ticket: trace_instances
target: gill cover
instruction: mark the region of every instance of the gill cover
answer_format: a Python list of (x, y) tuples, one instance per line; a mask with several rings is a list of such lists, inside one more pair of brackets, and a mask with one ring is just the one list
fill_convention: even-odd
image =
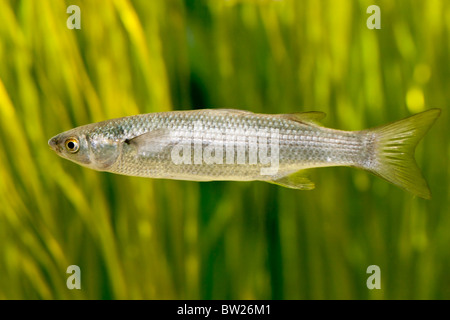
[(112, 167), (117, 160), (120, 153), (118, 141), (105, 138), (94, 137), (89, 137), (89, 144), (91, 163), (92, 168), (103, 171), (107, 171), (108, 169)]

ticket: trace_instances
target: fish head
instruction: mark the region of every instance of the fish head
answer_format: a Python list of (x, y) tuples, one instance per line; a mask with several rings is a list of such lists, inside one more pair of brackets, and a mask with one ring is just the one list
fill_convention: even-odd
[(106, 171), (113, 166), (118, 158), (120, 152), (119, 147), (120, 143), (109, 135), (101, 132), (98, 130), (91, 130), (89, 126), (83, 126), (61, 133), (51, 138), (48, 142), (49, 146), (60, 156), (78, 164), (89, 168), (101, 171)]

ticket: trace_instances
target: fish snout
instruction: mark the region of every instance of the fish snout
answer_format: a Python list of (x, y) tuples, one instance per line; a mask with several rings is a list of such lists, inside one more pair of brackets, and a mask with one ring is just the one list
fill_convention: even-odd
[(52, 138), (48, 140), (48, 144), (52, 150), (53, 149), (54, 151), (58, 151), (60, 148), (58, 143), (58, 139), (56, 137), (52, 137)]

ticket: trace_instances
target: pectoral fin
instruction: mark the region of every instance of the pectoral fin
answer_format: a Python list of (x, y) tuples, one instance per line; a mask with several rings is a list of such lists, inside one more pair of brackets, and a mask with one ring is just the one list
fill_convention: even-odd
[(269, 181), (268, 182), (282, 186), (287, 188), (303, 190), (311, 190), (315, 188), (315, 186), (313, 182), (304, 176), (304, 174), (301, 170), (297, 172), (286, 176), (284, 176), (278, 179)]
[(141, 156), (147, 156), (151, 154), (159, 153), (163, 151), (163, 149), (169, 145), (171, 140), (170, 131), (166, 129), (158, 129), (143, 134), (135, 137), (131, 139), (125, 141), (125, 143), (134, 147), (135, 147), (137, 154)]

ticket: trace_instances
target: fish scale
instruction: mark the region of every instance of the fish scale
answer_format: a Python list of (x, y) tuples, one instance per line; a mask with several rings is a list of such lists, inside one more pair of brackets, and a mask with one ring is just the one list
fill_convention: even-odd
[[(142, 127), (143, 131), (134, 132), (133, 127), (141, 127), (137, 124), (143, 119), (131, 117), (121, 124), (130, 134), (127, 139), (133, 138), (133, 135), (139, 135), (146, 130), (170, 129), (171, 133), (169, 139), (170, 147), (193, 134), (188, 130), (194, 129), (196, 122), (201, 121), (202, 126), (201, 139), (205, 140), (201, 149), (215, 142), (224, 140), (222, 164), (209, 165), (205, 164), (200, 165), (186, 164), (177, 165), (172, 162), (170, 156), (171, 148), (168, 147), (153, 156), (143, 157), (136, 157), (135, 152), (125, 149), (117, 165), (109, 171), (129, 175), (164, 178), (176, 176), (180, 179), (188, 179), (210, 180), (213, 178), (223, 180), (269, 180), (273, 178), (266, 175), (261, 175), (261, 168), (268, 166), (262, 164), (250, 165), (248, 160), (249, 156), (249, 145), (248, 140), (250, 136), (263, 137), (272, 130), (279, 130), (279, 135), (287, 137), (279, 139), (279, 170), (276, 174), (283, 175), (308, 167), (339, 165), (357, 165), (360, 160), (360, 153), (363, 146), (361, 142), (361, 133), (340, 131), (301, 123), (288, 119), (261, 119), (261, 115), (252, 114), (242, 117), (234, 114), (223, 116), (212, 116), (205, 114), (201, 111), (193, 111), (188, 114), (180, 113), (168, 117), (164, 114), (157, 114), (147, 121), (147, 128)], [(245, 149), (245, 163), (226, 164), (226, 149), (230, 144), (235, 149), (241, 146)], [(223, 139), (224, 135), (231, 140)], [(336, 144), (333, 139), (340, 142)]]

